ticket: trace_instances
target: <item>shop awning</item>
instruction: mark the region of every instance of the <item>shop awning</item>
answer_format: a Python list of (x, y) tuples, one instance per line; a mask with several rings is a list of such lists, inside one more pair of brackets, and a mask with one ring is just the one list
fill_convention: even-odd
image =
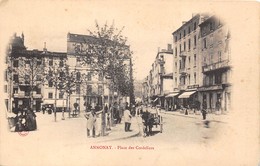
[(198, 91), (188, 91), (183, 93), (177, 98), (188, 98), (193, 94), (197, 92)]
[(176, 93), (171, 93), (166, 96), (166, 98), (173, 97), (179, 94), (178, 92), (174, 92)]

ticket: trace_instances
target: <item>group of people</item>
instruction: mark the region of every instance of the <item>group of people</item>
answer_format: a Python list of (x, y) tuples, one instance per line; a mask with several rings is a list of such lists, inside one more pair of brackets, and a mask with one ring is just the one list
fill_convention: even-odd
[[(134, 107), (132, 105), (132, 110), (129, 106), (127, 102), (123, 105), (125, 106), (120, 106), (116, 103), (115, 102), (112, 106), (110, 105), (105, 105), (104, 110), (104, 112), (101, 108), (101, 110), (91, 109), (90, 112), (86, 113), (85, 116), (87, 120), (87, 136), (90, 137), (94, 137), (99, 135), (99, 122), (98, 124), (99, 117), (100, 115), (104, 122), (104, 119), (106, 119), (105, 130), (111, 130), (111, 125), (114, 124), (120, 124), (122, 121), (123, 119), (125, 127), (124, 128), (125, 132), (127, 132), (131, 131), (130, 126), (131, 128), (131, 121), (135, 113)], [(103, 119), (104, 116), (106, 118)]]
[(18, 132), (25, 131), (32, 131), (37, 129), (37, 127), (36, 114), (28, 107), (23, 107), (21, 106), (13, 111), (16, 115), (13, 120), (14, 126), (14, 131)]

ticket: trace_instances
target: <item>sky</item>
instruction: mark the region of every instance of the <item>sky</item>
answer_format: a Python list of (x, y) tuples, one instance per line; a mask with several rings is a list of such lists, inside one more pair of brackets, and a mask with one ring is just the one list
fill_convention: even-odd
[[(192, 18), (192, 13), (205, 12), (215, 12), (219, 10), (223, 11), (226, 8), (217, 8), (218, 3), (213, 4), (209, 1), (200, 1), (196, 3), (193, 1), (171, 1), (167, 0), (157, 1), (150, 1), (146, 0), (142, 1), (133, 0), (125, 1), (113, 0), (109, 1), (101, 0), (94, 1), (90, 0), (66, 0), (52, 1), (48, 0), (44, 1), (27, 0), (22, 2), (17, 0), (5, 0), (0, 2), (1, 30), (0, 35), (7, 40), (15, 31), (19, 36), (23, 31), (25, 38), (25, 44), (28, 49), (37, 49), (42, 50), (46, 41), (48, 51), (59, 51), (66, 52), (66, 47), (67, 33), (89, 34), (87, 30), (95, 30), (95, 21), (102, 25), (106, 22), (111, 25), (113, 21), (118, 29), (124, 27), (123, 35), (128, 38), (128, 43), (133, 52), (134, 74), (134, 78), (138, 80), (144, 79), (148, 74), (159, 48), (167, 48), (168, 43), (172, 44), (172, 33), (182, 25), (182, 21), (186, 21)], [(9, 41), (3, 39), (2, 43)]]

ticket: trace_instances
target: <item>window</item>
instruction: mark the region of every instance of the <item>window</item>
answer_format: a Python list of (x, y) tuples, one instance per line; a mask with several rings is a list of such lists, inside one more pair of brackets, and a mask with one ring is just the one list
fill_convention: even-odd
[(62, 67), (64, 66), (64, 61), (62, 59), (59, 63), (59, 66)]
[(41, 88), (37, 88), (36, 90), (36, 94), (41, 94)]
[(191, 44), (190, 38), (188, 41), (188, 50), (190, 50)]
[(181, 54), (181, 43), (179, 46), (179, 51)]
[(188, 34), (190, 34), (190, 25), (188, 28)]
[(5, 70), (4, 75), (4, 80), (7, 81), (8, 81), (8, 70)]
[(221, 84), (222, 82), (222, 73), (216, 73), (215, 78), (215, 84)]
[(51, 92), (48, 93), (48, 98), (51, 99), (53, 98), (53, 93)]
[(190, 75), (188, 75), (188, 83), (190, 86)]
[(18, 67), (19, 65), (19, 60), (14, 60), (13, 63), (13, 67)]
[(207, 48), (206, 38), (204, 38), (203, 41), (203, 48)]
[(92, 80), (92, 73), (90, 72), (88, 72), (87, 76), (87, 80), (90, 81)]
[(218, 60), (219, 62), (222, 61), (222, 55), (221, 51), (218, 51)]
[(184, 42), (184, 51), (186, 51), (186, 42)]
[(191, 60), (189, 55), (188, 59), (189, 65), (190, 67), (190, 60)]
[(25, 80), (25, 84), (29, 84), (30, 80), (30, 76), (28, 75), (26, 75), (24, 76)]
[(42, 63), (40, 59), (37, 59), (37, 65), (41, 65), (41, 63)]
[(194, 37), (194, 47), (196, 47), (197, 42), (196, 38), (196, 34)]
[(17, 83), (19, 82), (19, 79), (18, 74), (14, 74), (13, 77), (14, 82)]
[(81, 77), (81, 73), (79, 72), (77, 72), (76, 75), (76, 80), (79, 81), (80, 81)]
[(196, 54), (194, 54), (194, 66), (196, 66)]
[(175, 42), (177, 42), (177, 36), (175, 36)]
[(49, 75), (49, 77), (53, 77), (53, 73), (50, 69), (48, 73)]
[(177, 62), (175, 62), (175, 73), (177, 70)]
[(175, 87), (177, 87), (177, 78), (175, 78)]
[(197, 80), (196, 74), (195, 72), (194, 75), (194, 84), (196, 84), (196, 78)]
[(87, 85), (87, 94), (91, 94), (92, 92), (92, 85)]
[(177, 47), (175, 47), (175, 57), (177, 57)]
[(13, 93), (16, 94), (18, 93), (18, 88), (16, 87), (14, 88), (13, 89)]
[(64, 79), (65, 75), (64, 71), (61, 71), (59, 74), (60, 79)]
[(181, 60), (179, 60), (179, 69), (181, 69)]
[(186, 35), (186, 31), (184, 29), (184, 33), (183, 37), (187, 36)]
[(98, 94), (101, 95), (103, 94), (103, 89), (102, 85), (98, 85)]
[(197, 26), (196, 22), (194, 22), (194, 32), (196, 30)]
[(51, 57), (49, 60), (49, 66), (53, 66), (53, 59)]
[(179, 35), (179, 39), (181, 39), (181, 32)]
[(76, 94), (80, 94), (80, 84), (76, 84)]
[(49, 87), (53, 87), (53, 83), (50, 79), (50, 81), (48, 81), (48, 85)]
[(103, 81), (103, 77), (102, 73), (99, 73), (98, 78), (99, 81)]
[(79, 58), (81, 57), (77, 57), (76, 60), (76, 66), (80, 66), (81, 59)]
[(4, 91), (6, 94), (8, 90), (7, 89), (7, 85), (4, 85)]
[(65, 93), (61, 92), (59, 94), (59, 99), (63, 99), (64, 94)]
[(210, 31), (214, 30), (214, 23), (212, 22), (210, 22)]

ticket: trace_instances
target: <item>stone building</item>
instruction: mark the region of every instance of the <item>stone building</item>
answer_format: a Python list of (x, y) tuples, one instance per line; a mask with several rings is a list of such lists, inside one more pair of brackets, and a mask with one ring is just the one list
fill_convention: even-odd
[[(29, 106), (35, 111), (40, 111), (43, 104), (47, 104), (54, 105), (54, 88), (53, 83), (48, 82), (44, 79), (45, 71), (51, 67), (52, 67), (55, 62), (60, 62), (60, 58), (66, 58), (66, 53), (49, 52), (45, 47), (43, 51), (35, 50), (27, 50), (24, 44), (24, 36), (22, 33), (21, 37), (15, 35), (11, 39), (8, 49), (6, 57), (6, 65), (7, 69), (5, 78), (7, 83), (5, 92), (7, 93), (8, 99), (6, 102), (7, 108), (9, 112), (13, 111), (21, 106), (25, 107)], [(61, 105), (56, 107), (62, 107)], [(57, 99), (61, 100), (62, 98)], [(56, 92), (59, 93), (59, 91)]]
[(169, 44), (167, 49), (163, 49), (159, 50), (152, 65), (152, 67), (148, 75), (143, 82), (143, 100), (147, 103), (151, 103), (154, 105), (159, 105), (164, 108), (166, 104), (165, 96), (172, 91), (172, 63), (173, 61), (172, 46), (173, 45)]
[(198, 87), (202, 86), (203, 81), (202, 72), (201, 61), (202, 57), (200, 54), (200, 43), (199, 39), (200, 33), (200, 29), (199, 25), (208, 17), (207, 14), (195, 14), (188, 22), (183, 22), (182, 26), (172, 33), (173, 37), (174, 60), (173, 61), (173, 86), (174, 92), (172, 95), (174, 102), (174, 107), (176, 108), (181, 106), (187, 107), (192, 105), (199, 100), (198, 93)]
[(221, 106), (221, 110), (225, 112), (230, 109), (231, 95), (231, 69), (230, 46), (230, 33), (226, 23), (219, 18), (217, 16), (213, 15), (199, 25), (200, 29), (200, 52), (202, 59), (201, 58), (202, 66), (202, 73), (203, 83), (199, 90), (201, 98), (200, 100), (203, 101), (205, 100), (207, 102), (207, 106), (210, 111), (215, 111), (216, 109), (217, 102), (219, 99)]

